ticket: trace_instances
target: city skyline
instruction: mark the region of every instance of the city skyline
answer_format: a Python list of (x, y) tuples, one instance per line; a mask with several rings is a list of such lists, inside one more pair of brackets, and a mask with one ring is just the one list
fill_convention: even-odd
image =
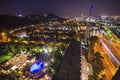
[(115, 15), (115, 16), (120, 14), (120, 9), (119, 5), (120, 1), (118, 0), (99, 0), (101, 1), (95, 0), (63, 0), (57, 1), (53, 0), (49, 1), (51, 0), (34, 0), (36, 1), (30, 0), (20, 0), (22, 1), (14, 0), (11, 1), (7, 0), (1, 0), (0, 3), (0, 14), (11, 14), (16, 15), (20, 14), (24, 15), (24, 16), (33, 14), (37, 15), (44, 14), (52, 13), (62, 17), (76, 17), (81, 15), (82, 14), (88, 16), (89, 14), (89, 9), (92, 4), (94, 7), (93, 12), (93, 16), (107, 15), (111, 16)]

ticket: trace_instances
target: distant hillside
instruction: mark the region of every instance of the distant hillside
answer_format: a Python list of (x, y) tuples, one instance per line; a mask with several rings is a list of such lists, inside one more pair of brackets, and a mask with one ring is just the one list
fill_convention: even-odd
[(44, 22), (55, 21), (64, 22), (62, 21), (67, 20), (65, 19), (60, 17), (53, 14), (49, 14), (45, 15), (44, 16), (42, 15), (33, 15), (25, 16), (31, 20), (37, 21), (40, 22)]
[(47, 14), (49, 15), (43, 15), (45, 16), (39, 15), (31, 15), (23, 17), (14, 16), (4, 15), (0, 15), (0, 31), (4, 31), (19, 27), (21, 27), (27, 25), (35, 24), (41, 22), (45, 23), (46, 22), (53, 21), (57, 21), (61, 22), (65, 20), (64, 18), (61, 18), (52, 14)]
[(29, 19), (30, 18), (22, 17), (13, 16), (5, 15), (0, 15), (0, 30), (7, 30), (15, 28), (21, 26), (29, 25), (37, 22), (34, 21)]

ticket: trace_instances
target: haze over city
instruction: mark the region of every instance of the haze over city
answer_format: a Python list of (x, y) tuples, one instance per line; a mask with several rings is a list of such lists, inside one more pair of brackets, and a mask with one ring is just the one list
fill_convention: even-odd
[(25, 15), (36, 14), (38, 15), (43, 14), (51, 13), (55, 14), (59, 16), (66, 17), (73, 17), (80, 16), (82, 14), (88, 16), (89, 11), (89, 7), (92, 5), (94, 5), (94, 11), (93, 9), (94, 16), (109, 15), (111, 16), (116, 15), (118, 16), (120, 14), (120, 10), (119, 3), (120, 5), (120, 0), (0, 0), (0, 14), (11, 14), (16, 15), (21, 14), (25, 16)]

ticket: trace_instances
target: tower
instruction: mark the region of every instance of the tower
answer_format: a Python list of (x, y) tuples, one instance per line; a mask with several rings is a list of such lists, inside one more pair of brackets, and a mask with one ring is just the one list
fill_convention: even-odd
[(90, 8), (89, 16), (92, 16), (92, 11), (94, 7), (95, 6), (91, 5)]

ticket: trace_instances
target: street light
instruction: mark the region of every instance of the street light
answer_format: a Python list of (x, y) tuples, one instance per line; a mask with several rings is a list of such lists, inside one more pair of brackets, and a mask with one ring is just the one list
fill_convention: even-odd
[(48, 52), (47, 48), (46, 50), (44, 50), (45, 53), (49, 53)]
[(3, 32), (0, 34), (3, 36), (5, 36), (5, 33)]

